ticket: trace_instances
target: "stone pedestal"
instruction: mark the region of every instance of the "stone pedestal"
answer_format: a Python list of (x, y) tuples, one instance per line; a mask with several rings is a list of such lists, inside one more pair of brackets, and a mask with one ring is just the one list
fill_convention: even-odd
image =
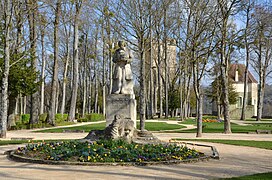
[(134, 123), (135, 128), (136, 126), (136, 119), (137, 115), (136, 108), (136, 102), (134, 94), (109, 94), (106, 100), (106, 126), (110, 125), (114, 119), (115, 115), (119, 114), (120, 115), (125, 119), (131, 119)]

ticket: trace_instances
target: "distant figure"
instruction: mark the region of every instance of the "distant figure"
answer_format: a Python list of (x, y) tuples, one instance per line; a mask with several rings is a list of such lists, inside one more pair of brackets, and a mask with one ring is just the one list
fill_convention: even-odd
[(126, 44), (125, 41), (119, 41), (118, 44), (119, 48), (115, 51), (113, 58), (113, 62), (115, 63), (115, 67), (113, 77), (113, 84), (111, 93), (114, 94), (134, 94), (133, 87), (133, 78), (132, 74), (131, 67), (130, 63), (132, 62), (132, 57), (129, 50), (126, 48)]

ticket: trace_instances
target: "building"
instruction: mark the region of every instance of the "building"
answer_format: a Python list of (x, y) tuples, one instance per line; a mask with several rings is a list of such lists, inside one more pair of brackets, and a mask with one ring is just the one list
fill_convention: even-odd
[[(235, 63), (237, 64), (232, 64), (230, 65), (229, 74), (229, 79), (232, 83), (233, 89), (237, 92), (238, 96), (236, 104), (230, 104), (230, 118), (233, 119), (240, 119), (242, 110), (244, 91), (244, 76), (245, 70), (246, 68), (244, 64), (239, 64)], [(258, 83), (250, 71), (248, 71), (248, 76), (247, 97), (246, 115), (246, 118), (251, 118), (249, 117), (257, 116), (257, 107), (258, 87)], [(214, 115), (217, 111), (215, 107), (217, 106), (213, 104), (213, 113)]]
[[(244, 86), (244, 76), (245, 70), (246, 68), (244, 64), (232, 64), (230, 65), (229, 76), (230, 80), (233, 82), (233, 86), (235, 90), (238, 94), (238, 99), (236, 104), (230, 106), (230, 116), (234, 118), (240, 118), (241, 116), (241, 111), (243, 102)], [(248, 71), (248, 80), (247, 95), (247, 99), (248, 101), (247, 103), (246, 114), (247, 119), (248, 117), (257, 116), (257, 107), (258, 87), (258, 83), (257, 81), (251, 73), (252, 72)]]

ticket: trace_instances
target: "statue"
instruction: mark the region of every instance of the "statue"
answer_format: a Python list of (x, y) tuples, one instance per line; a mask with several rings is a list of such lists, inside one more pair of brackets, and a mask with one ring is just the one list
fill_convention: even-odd
[(115, 115), (114, 119), (110, 125), (104, 130), (105, 133), (105, 137), (113, 139), (122, 139), (128, 142), (132, 142), (131, 141), (134, 135), (134, 123), (132, 120), (128, 119), (124, 119), (121, 115), (117, 114), (118, 115)]
[(133, 78), (132, 74), (131, 67), (130, 63), (132, 62), (132, 57), (130, 51), (126, 48), (126, 44), (125, 41), (119, 41), (118, 44), (119, 48), (115, 51), (113, 58), (113, 62), (115, 63), (115, 67), (113, 77), (113, 84), (111, 93), (114, 94), (134, 94), (133, 87)]

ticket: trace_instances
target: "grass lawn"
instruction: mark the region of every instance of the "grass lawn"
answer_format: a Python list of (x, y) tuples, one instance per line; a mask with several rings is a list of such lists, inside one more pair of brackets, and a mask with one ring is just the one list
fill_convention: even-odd
[[(31, 142), (32, 144), (32, 142), (35, 143), (42, 142), (42, 140), (29, 140), (31, 141), (27, 140), (0, 140), (0, 146), (8, 145), (17, 144), (22, 144)], [(69, 141), (72, 139), (68, 140), (70, 139), (64, 139), (66, 140), (59, 139), (61, 140), (43, 140), (46, 142), (54, 142), (65, 141)]]
[[(95, 124), (81, 126), (73, 127), (59, 128), (49, 129), (37, 131), (34, 132), (55, 133), (62, 133), (64, 129), (65, 130), (83, 130), (86, 132), (88, 132), (92, 130), (102, 130), (105, 128), (106, 124), (105, 122), (101, 123)], [(150, 131), (170, 130), (172, 130), (184, 128), (184, 126), (180, 125), (173, 124), (169, 124), (162, 122), (146, 122), (145, 124), (145, 128)], [(138, 121), (137, 126), (139, 129), (139, 123)]]
[[(172, 130), (178, 129), (185, 128), (185, 126), (174, 124), (168, 124), (164, 122), (146, 122), (145, 125), (145, 129), (147, 129), (149, 131), (157, 131)], [(138, 123), (137, 121), (137, 127), (139, 130), (140, 125), (139, 121)]]
[[(249, 118), (247, 119), (245, 120), (247, 121), (256, 121), (256, 118)], [(261, 121), (272, 121), (272, 119), (264, 118), (262, 118)]]
[(227, 179), (230, 180), (228, 179), (235, 180), (268, 180), (272, 179), (272, 172), (267, 172), (269, 173), (261, 173), (250, 175), (238, 177), (230, 178), (225, 178), (223, 179)]
[(272, 150), (272, 141), (259, 141), (243, 140), (229, 140), (213, 139), (178, 139), (176, 140), (189, 141), (196, 141), (207, 142), (218, 143), (234, 145), (242, 146), (255, 147), (259, 148)]
[(58, 128), (55, 128), (42, 130), (36, 131), (35, 132), (52, 133), (61, 133), (65, 130), (85, 130), (83, 131), (88, 132), (92, 130), (103, 130), (105, 128), (106, 124), (105, 122), (101, 123), (88, 125), (78, 126), (72, 127), (60, 128), (62, 127)]
[[(247, 126), (243, 126), (232, 123), (231, 124), (231, 128), (233, 133), (241, 133), (256, 132), (256, 130), (272, 130), (272, 124), (270, 123), (264, 123), (250, 124)], [(223, 132), (224, 124), (223, 122), (203, 122), (203, 133), (219, 133)], [(189, 119), (180, 123), (183, 124), (191, 124), (196, 125), (196, 121), (193, 119)], [(178, 131), (176, 132), (192, 133), (196, 133), (196, 129), (192, 129), (190, 130)]]

